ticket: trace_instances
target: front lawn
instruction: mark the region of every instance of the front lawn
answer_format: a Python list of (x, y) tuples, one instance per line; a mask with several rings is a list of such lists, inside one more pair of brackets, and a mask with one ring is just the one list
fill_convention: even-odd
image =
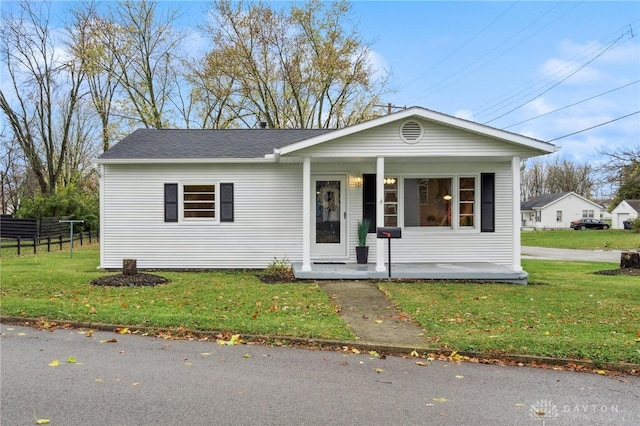
[(566, 230), (524, 231), (521, 232), (521, 244), (525, 246), (533, 246), (557, 248), (597, 250), (636, 250), (640, 249), (640, 233), (635, 232), (628, 230), (594, 230), (576, 231), (568, 229)]
[(171, 282), (151, 287), (105, 287), (90, 285), (91, 281), (106, 274), (96, 270), (99, 254), (99, 246), (77, 248), (71, 260), (67, 251), (2, 258), (0, 305), (2, 315), (11, 316), (138, 326), (185, 328), (196, 330), (230, 331), (241, 333), (280, 335), (295, 337), (350, 340), (355, 337), (337, 315), (332, 302), (318, 286), (312, 283), (262, 284), (253, 272), (156, 272)]
[[(3, 256), (0, 275), (0, 309), (4, 316), (136, 326), (160, 327), (352, 341), (356, 338), (339, 318), (329, 297), (314, 283), (263, 284), (253, 272), (156, 272), (171, 281), (167, 284), (145, 287), (103, 287), (88, 284), (105, 273), (97, 271), (99, 249), (96, 245), (76, 249), (72, 260), (65, 251), (21, 256)], [(459, 350), (575, 358), (604, 362), (622, 361), (640, 363), (640, 281), (638, 277), (619, 275), (595, 275), (596, 271), (616, 268), (617, 264), (605, 263), (523, 260), (523, 265), (530, 275), (530, 285), (486, 284), (467, 284), (444, 282), (415, 283), (379, 282), (379, 286), (395, 304), (422, 326), (431, 347)]]
[(615, 276), (595, 275), (596, 271), (616, 268), (615, 264), (606, 263), (523, 260), (523, 268), (529, 272), (531, 284), (526, 286), (495, 284), (425, 283), (380, 283), (379, 287), (405, 312), (421, 325), (426, 332), (431, 346), (446, 347), (457, 350), (536, 355), (554, 357), (588, 359), (597, 362), (615, 362), (622, 361), (640, 363), (640, 278), (620, 275)]

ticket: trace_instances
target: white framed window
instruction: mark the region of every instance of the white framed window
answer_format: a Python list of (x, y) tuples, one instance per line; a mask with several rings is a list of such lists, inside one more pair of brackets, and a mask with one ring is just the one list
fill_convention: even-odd
[(213, 223), (234, 221), (234, 183), (203, 182), (185, 182), (181, 183), (164, 183), (164, 222), (195, 221), (208, 221)]
[(594, 218), (594, 210), (583, 210), (582, 213), (582, 217), (587, 218)]
[(562, 222), (562, 211), (556, 211), (556, 222)]

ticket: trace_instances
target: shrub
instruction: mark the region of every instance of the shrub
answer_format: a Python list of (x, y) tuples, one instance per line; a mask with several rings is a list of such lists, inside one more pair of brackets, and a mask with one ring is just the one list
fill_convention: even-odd
[(96, 194), (83, 193), (77, 190), (73, 184), (60, 189), (55, 195), (44, 196), (40, 195), (30, 199), (24, 199), (20, 208), (16, 213), (16, 217), (31, 218), (54, 217), (68, 217), (71, 219), (84, 220), (82, 226), (78, 224), (78, 230), (98, 229), (99, 225), (99, 200)]
[(281, 282), (292, 282), (296, 280), (292, 268), (291, 263), (288, 259), (284, 258), (280, 260), (274, 257), (274, 260), (259, 277), (262, 282), (270, 283)]

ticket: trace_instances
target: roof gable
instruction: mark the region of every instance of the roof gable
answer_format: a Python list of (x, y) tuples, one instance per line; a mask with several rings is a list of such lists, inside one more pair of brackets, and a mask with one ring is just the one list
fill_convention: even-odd
[(552, 153), (556, 151), (556, 146), (552, 144), (517, 134), (494, 128), (420, 107), (413, 107), (408, 109), (344, 128), (306, 140), (285, 146), (279, 150), (279, 155), (286, 155), (332, 140), (340, 138), (394, 122), (399, 122), (413, 118), (417, 118), (471, 133), (532, 149), (542, 154)]
[(640, 213), (640, 200), (624, 200), (630, 207), (639, 213)]

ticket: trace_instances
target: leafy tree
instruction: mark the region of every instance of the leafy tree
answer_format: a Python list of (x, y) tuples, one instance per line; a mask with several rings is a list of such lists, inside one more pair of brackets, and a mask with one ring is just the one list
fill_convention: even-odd
[(351, 9), (346, 1), (327, 3), (316, 0), (309, 0), (301, 6), (293, 5), (289, 9), (274, 10), (269, 4), (236, 2), (217, 0), (214, 4), (214, 24), (208, 28), (214, 47), (201, 64), (203, 68), (191, 74), (199, 76), (199, 90), (217, 85), (221, 90), (219, 106), (229, 108), (236, 116), (239, 124), (253, 126), (258, 121), (265, 121), (271, 128), (336, 128), (350, 125), (377, 115), (375, 104), (379, 103), (379, 96), (387, 91), (387, 73), (382, 71), (378, 75), (371, 62), (370, 43), (363, 41), (355, 28), (345, 28)]

